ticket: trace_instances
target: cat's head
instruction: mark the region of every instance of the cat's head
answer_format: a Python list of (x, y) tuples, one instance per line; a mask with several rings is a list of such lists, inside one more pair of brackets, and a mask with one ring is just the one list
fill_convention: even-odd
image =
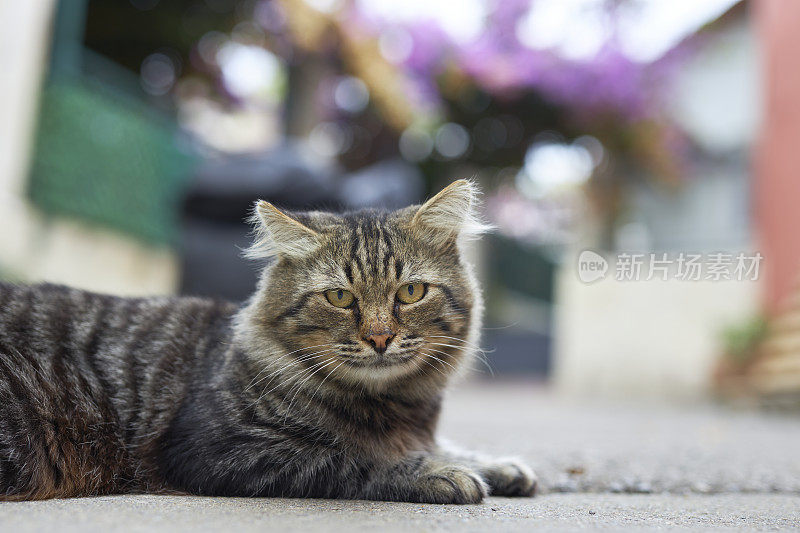
[(367, 210), (339, 215), (321, 212), (287, 213), (262, 200), (256, 207), (257, 240), (248, 253), (253, 257), (274, 257), (274, 261), (266, 268), (256, 294), (246, 312), (251, 345), (262, 347), (263, 357), (283, 359), (289, 369), (344, 382), (377, 385), (423, 376), (441, 378), (457, 370), (474, 351), (482, 308), (480, 294), (470, 267), (462, 256), (462, 242), (486, 229), (476, 217), (477, 189), (470, 181), (457, 180), (423, 205), (390, 212)]

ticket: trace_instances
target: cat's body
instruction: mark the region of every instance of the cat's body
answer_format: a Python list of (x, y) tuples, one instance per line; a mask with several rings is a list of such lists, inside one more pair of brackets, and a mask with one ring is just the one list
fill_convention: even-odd
[[(531, 495), (536, 484), (529, 469), (516, 463), (455, 454), (439, 447), (434, 439), (442, 392), (452, 372), (470, 357), (479, 325), (480, 297), (456, 244), (459, 231), (436, 228), (437, 218), (417, 220), (459, 207), (441, 195), (424, 206), (393, 213), (359, 213), (342, 217), (319, 213), (289, 217), (267, 205), (261, 205), (262, 233), (256, 251), (267, 247), (277, 261), (267, 268), (255, 295), (245, 307), (195, 298), (124, 299), (50, 285), (27, 286), (0, 285), (0, 499), (36, 499), (113, 493), (177, 491), (208, 495), (329, 497), (448, 503), (478, 502), (488, 492), (512, 495)], [(468, 197), (464, 217), (473, 191), (467, 182), (457, 182)]]

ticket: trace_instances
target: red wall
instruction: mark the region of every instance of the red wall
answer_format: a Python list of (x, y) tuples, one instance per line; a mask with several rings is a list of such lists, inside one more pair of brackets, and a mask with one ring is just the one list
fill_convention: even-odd
[(790, 291), (797, 288), (800, 280), (800, 0), (757, 0), (751, 4), (761, 47), (763, 66), (764, 120), (756, 153), (754, 189), (756, 201), (756, 220), (760, 250), (764, 256), (762, 266), (765, 279), (765, 303), (767, 311), (773, 313), (782, 307)]

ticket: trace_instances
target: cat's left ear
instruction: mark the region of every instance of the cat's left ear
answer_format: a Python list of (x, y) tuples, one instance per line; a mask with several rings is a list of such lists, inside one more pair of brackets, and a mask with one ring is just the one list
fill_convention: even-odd
[(448, 186), (416, 210), (410, 222), (410, 227), (415, 231), (422, 233), (425, 239), (435, 244), (445, 244), (455, 239), (464, 238), (474, 238), (491, 229), (488, 225), (482, 222), (478, 214), (480, 192), (477, 186), (471, 181), (463, 179), (459, 179)]
[(301, 257), (307, 255), (317, 249), (321, 242), (319, 234), (296, 219), (285, 213), (266, 201), (261, 200), (256, 203), (253, 215), (250, 220), (254, 225), (256, 236), (253, 245), (244, 252), (246, 256), (252, 258), (264, 258), (279, 255), (290, 257)]

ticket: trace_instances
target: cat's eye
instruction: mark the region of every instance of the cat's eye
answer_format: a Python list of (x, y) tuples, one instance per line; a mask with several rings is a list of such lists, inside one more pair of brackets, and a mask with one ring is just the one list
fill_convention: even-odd
[(330, 303), (336, 307), (343, 308), (347, 308), (351, 306), (355, 299), (354, 295), (350, 291), (343, 289), (333, 289), (325, 292), (325, 296)]
[(397, 299), (404, 304), (409, 304), (414, 303), (422, 299), (426, 291), (426, 286), (422, 283), (410, 283), (402, 286), (396, 293)]

